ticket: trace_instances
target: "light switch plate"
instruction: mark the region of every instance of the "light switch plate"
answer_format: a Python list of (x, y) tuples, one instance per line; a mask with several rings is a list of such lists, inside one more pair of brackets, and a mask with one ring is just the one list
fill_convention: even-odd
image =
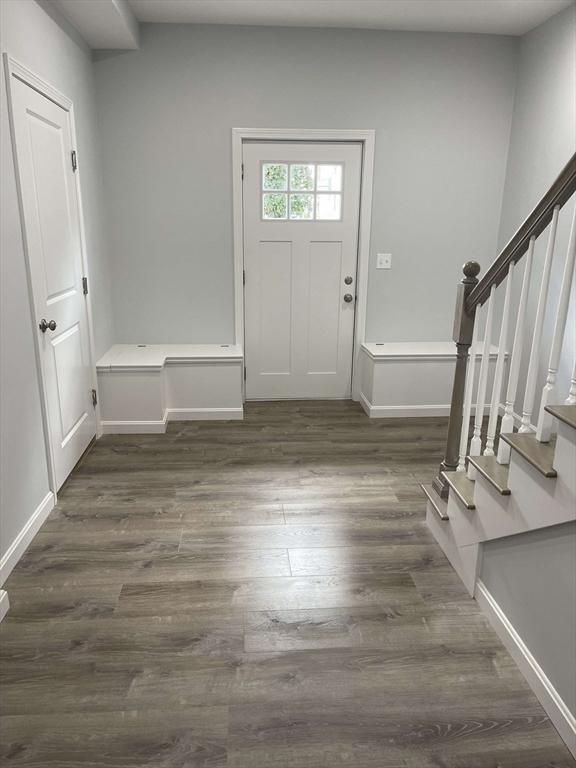
[(388, 253), (378, 253), (377, 258), (376, 269), (391, 269), (392, 259), (392, 254)]

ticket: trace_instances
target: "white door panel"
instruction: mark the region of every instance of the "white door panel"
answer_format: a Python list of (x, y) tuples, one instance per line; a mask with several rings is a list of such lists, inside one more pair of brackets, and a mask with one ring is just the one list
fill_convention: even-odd
[[(41, 361), (51, 448), (57, 487), (61, 486), (95, 434), (95, 417), (91, 394), (91, 376), (86, 303), (82, 283), (82, 255), (78, 203), (73, 169), (71, 163), (72, 141), (70, 116), (67, 111), (12, 75), (11, 92), (18, 174), (21, 193), (25, 235)], [(55, 328), (43, 332), (38, 326), (43, 319), (55, 322)]]
[[(259, 316), (251, 326), (258, 325), (254, 330), (260, 333), (259, 353), (261, 374), (265, 375), (272, 374), (287, 375), (291, 373), (292, 293), (292, 271), (293, 263), (291, 242), (261, 241), (258, 247), (259, 282), (254, 288), (260, 308)], [(273, 323), (267, 322), (270, 317), (275, 318)]]
[(311, 242), (309, 256), (308, 301), (308, 330), (307, 373), (316, 373), (337, 374), (339, 357), (341, 298), (343, 292), (341, 279), (342, 269), (342, 242)]
[(246, 395), (248, 399), (302, 398), (345, 398), (350, 396), (355, 305), (361, 163), (361, 146), (357, 144), (268, 142), (243, 144), (244, 182), (245, 347), (246, 365)]

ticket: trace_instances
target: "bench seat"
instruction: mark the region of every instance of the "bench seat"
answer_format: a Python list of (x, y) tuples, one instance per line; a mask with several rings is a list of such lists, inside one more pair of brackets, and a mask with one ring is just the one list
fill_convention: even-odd
[[(361, 375), (360, 402), (367, 414), (372, 418), (408, 417), (413, 416), (449, 416), (457, 347), (453, 341), (435, 342), (366, 342), (362, 344), (360, 356)], [(493, 344), (490, 349), (490, 380), (491, 382), (499, 349)], [(481, 344), (476, 346), (476, 354), (481, 356), (483, 348)], [(476, 364), (476, 374), (478, 378), (480, 365)]]
[(175, 420), (243, 419), (243, 351), (239, 345), (225, 344), (198, 345), (190, 344), (118, 344), (110, 348), (97, 363), (97, 369), (102, 433), (157, 433), (166, 431), (167, 422)]

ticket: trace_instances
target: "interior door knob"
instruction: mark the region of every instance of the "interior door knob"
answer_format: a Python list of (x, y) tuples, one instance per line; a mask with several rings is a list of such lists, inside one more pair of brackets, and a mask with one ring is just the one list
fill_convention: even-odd
[(353, 277), (351, 276), (346, 276), (344, 280), (345, 284), (348, 285), (352, 284), (353, 280)]
[(43, 318), (39, 324), (39, 329), (45, 334), (48, 329), (52, 331), (56, 330), (57, 325), (55, 321), (53, 320), (49, 321), (45, 321), (47, 320)]
[(348, 293), (343, 296), (345, 302), (349, 303), (353, 301), (353, 295)]

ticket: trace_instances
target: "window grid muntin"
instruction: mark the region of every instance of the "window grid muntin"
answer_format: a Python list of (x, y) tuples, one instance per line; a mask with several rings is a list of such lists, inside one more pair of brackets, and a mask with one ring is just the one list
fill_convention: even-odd
[[(333, 222), (342, 221), (343, 211), (343, 204), (344, 163), (323, 161), (314, 162), (298, 161), (269, 161), (261, 163), (260, 183), (261, 217), (262, 221), (281, 222), (296, 222), (300, 221), (309, 222), (313, 221), (322, 222)], [(313, 195), (312, 218), (291, 218), (290, 201), (291, 195)], [(339, 181), (339, 189), (333, 190), (318, 190), (318, 170), (319, 166), (334, 166), (340, 168)], [(296, 189), (292, 187), (292, 166), (314, 166), (314, 187), (310, 189)], [(286, 166), (286, 188), (269, 189), (265, 189), (265, 168), (271, 166)], [(334, 218), (317, 218), (318, 197), (333, 196), (339, 198), (339, 216)], [(286, 215), (279, 217), (266, 217), (264, 209), (265, 195), (282, 195), (285, 200), (284, 210)]]

